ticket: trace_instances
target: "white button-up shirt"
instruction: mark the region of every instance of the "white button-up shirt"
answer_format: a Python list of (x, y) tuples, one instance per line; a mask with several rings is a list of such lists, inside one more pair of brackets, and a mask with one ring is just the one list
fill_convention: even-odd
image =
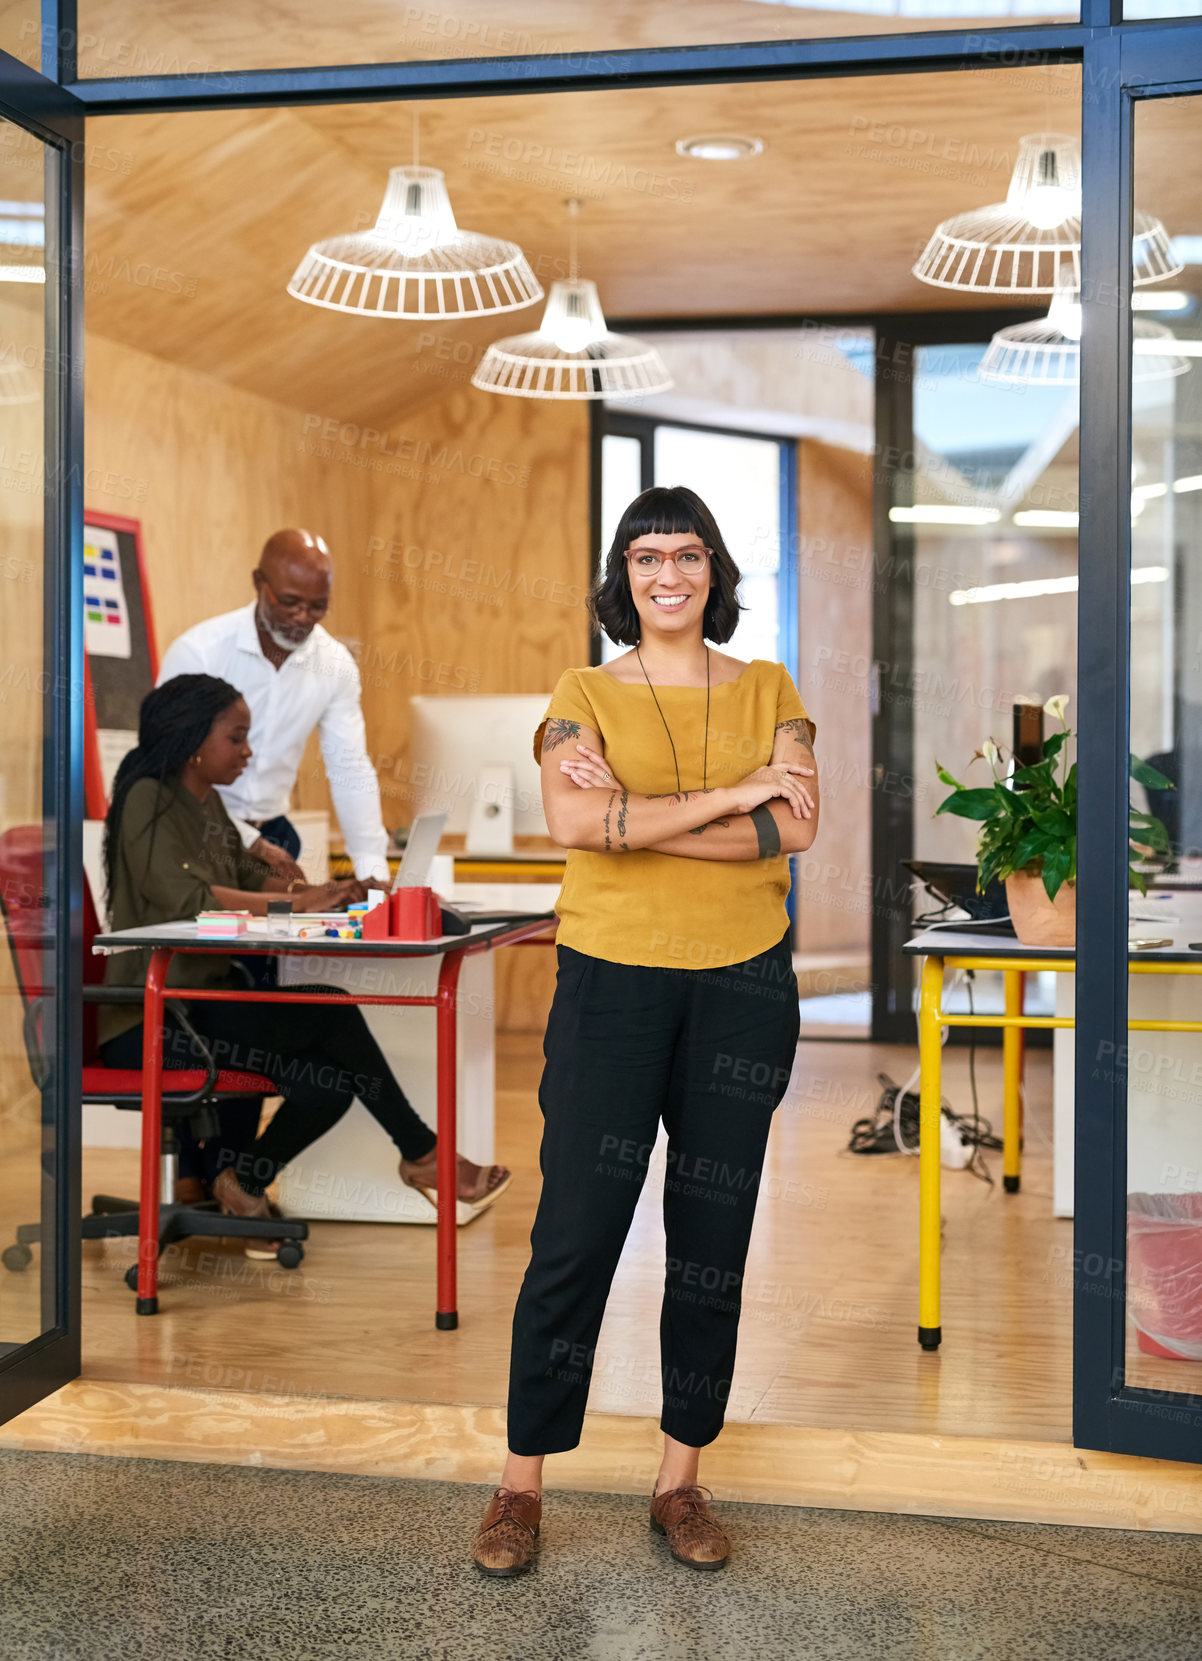
[(277, 670), (262, 651), (255, 620), (256, 601), (246, 607), (201, 622), (173, 641), (162, 661), (158, 684), (181, 674), (202, 673), (222, 678), (238, 689), (250, 708), (252, 760), (235, 784), (218, 789), (247, 846), (260, 835), (255, 824), (287, 813), (306, 742), (317, 726), (333, 801), (348, 854), (358, 877), (388, 878), (387, 835), (382, 818), (378, 779), (367, 754), (359, 670), (349, 651), (318, 624)]

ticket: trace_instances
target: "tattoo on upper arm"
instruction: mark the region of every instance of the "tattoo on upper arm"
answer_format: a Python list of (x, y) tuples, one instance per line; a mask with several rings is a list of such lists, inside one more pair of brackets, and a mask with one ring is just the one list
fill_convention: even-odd
[(813, 748), (814, 726), (807, 718), (792, 718), (777, 724), (775, 731), (776, 735), (783, 734), (794, 739), (798, 744), (812, 752)]
[(544, 753), (549, 752), (567, 742), (578, 739), (582, 730), (579, 722), (561, 718), (549, 718), (545, 724), (542, 748)]

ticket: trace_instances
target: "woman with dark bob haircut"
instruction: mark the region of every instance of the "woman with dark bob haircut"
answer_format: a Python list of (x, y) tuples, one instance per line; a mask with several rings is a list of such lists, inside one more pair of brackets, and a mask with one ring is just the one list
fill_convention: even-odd
[(737, 626), (739, 572), (707, 507), (691, 489), (645, 491), (624, 512), (591, 603), (599, 626), (629, 651), (604, 665), (563, 674), (535, 738), (548, 828), (569, 854), (558, 909), (558, 976), (544, 1044), (542, 1191), (531, 1238), (532, 1254), (513, 1317), (506, 1467), (474, 1540), (473, 1559), (486, 1574), (511, 1575), (529, 1568), (540, 1523), (543, 1458), (579, 1444), (602, 1314), (661, 1122), (669, 1137), (663, 1199), (667, 1273), (660, 1322), (664, 1449), (651, 1500), (651, 1524), (677, 1560), (696, 1569), (719, 1569), (731, 1547), (697, 1482), (700, 1449), (720, 1434), (734, 1366), (742, 1281), (771, 1117), (788, 1085), (800, 1025), (786, 909), (790, 853), (811, 847), (819, 821), (813, 726), (789, 675), (778, 662), (744, 662), (710, 648), (729, 640)]

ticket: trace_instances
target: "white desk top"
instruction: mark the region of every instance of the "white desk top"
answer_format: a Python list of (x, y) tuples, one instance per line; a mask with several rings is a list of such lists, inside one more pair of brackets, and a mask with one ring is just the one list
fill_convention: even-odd
[(273, 954), (312, 953), (375, 956), (421, 956), (441, 954), (469, 944), (488, 945), (527, 923), (554, 920), (549, 908), (530, 907), (517, 914), (516, 909), (503, 921), (475, 923), (468, 934), (438, 937), (423, 941), (406, 941), (388, 938), (357, 940), (257, 933), (225, 937), (199, 937), (196, 920), (184, 920), (96, 935), (92, 950), (101, 952), (168, 947), (178, 950), (202, 950), (234, 955), (256, 952)]
[[(1130, 950), (1130, 961), (1145, 959), (1179, 962), (1202, 962), (1202, 950), (1190, 950), (1192, 942), (1202, 946), (1202, 892), (1177, 890), (1152, 892), (1146, 898), (1133, 891), (1130, 898), (1129, 939), (1168, 939), (1169, 945), (1159, 948)], [(1017, 940), (1014, 936), (994, 933), (966, 922), (930, 925), (908, 941), (903, 949), (909, 955), (978, 956), (1044, 958), (1050, 962), (1074, 959), (1075, 948), (1032, 947)]]

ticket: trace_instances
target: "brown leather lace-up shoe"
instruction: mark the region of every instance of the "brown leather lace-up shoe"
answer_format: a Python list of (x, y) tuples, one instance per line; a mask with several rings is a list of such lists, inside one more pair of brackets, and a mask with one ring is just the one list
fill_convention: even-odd
[(652, 1531), (666, 1535), (669, 1548), (674, 1558), (692, 1568), (710, 1571), (719, 1569), (727, 1562), (731, 1548), (730, 1539), (709, 1512), (708, 1503), (713, 1498), (711, 1490), (695, 1486), (686, 1486), (652, 1496), (650, 1524)]
[(513, 1576), (524, 1572), (531, 1567), (541, 1520), (541, 1497), (532, 1491), (520, 1492), (498, 1487), (493, 1496), (473, 1542), (473, 1560), (482, 1572), (491, 1576)]

